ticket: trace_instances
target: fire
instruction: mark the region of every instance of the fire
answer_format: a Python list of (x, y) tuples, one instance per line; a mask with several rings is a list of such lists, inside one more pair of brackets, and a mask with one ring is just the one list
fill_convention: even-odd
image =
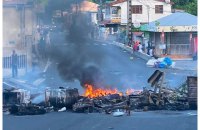
[(84, 95), (82, 95), (90, 98), (92, 98), (104, 96), (111, 94), (119, 94), (121, 97), (122, 95), (123, 94), (116, 89), (109, 89), (95, 88), (91, 85), (87, 84), (85, 84), (86, 89)]
[(134, 89), (127, 89), (125, 93), (127, 94), (125, 95), (129, 95), (133, 93), (134, 93)]
[[(120, 96), (124, 96), (122, 95), (124, 94), (115, 88), (116, 89), (110, 89), (96, 88), (93, 86), (89, 84), (86, 84), (84, 85), (86, 89), (85, 90), (85, 94), (84, 92), (83, 96), (91, 98), (100, 97), (112, 94), (119, 94)], [(139, 94), (143, 91), (141, 90), (135, 90), (131, 88), (130, 88), (126, 90), (125, 93), (127, 95), (135, 94)]]
[(126, 95), (137, 94), (139, 94), (143, 91), (141, 90), (135, 90), (131, 88), (126, 90)]

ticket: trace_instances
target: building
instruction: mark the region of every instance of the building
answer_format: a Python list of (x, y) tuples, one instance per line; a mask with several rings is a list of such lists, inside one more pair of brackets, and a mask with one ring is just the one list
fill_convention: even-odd
[[(170, 0), (132, 0), (131, 13), (132, 11), (132, 21), (133, 27), (132, 25), (133, 37), (133, 41), (140, 40), (141, 42), (143, 33), (140, 32), (139, 33), (137, 28), (139, 28), (141, 24), (142, 25), (156, 20), (169, 15), (171, 14), (171, 8), (172, 2), (171, 4)], [(127, 34), (127, 22), (128, 12), (127, 7), (128, 9), (127, 0), (116, 0), (116, 1), (109, 3), (105, 6), (105, 18), (103, 22), (105, 26), (105, 27), (109, 28), (110, 35), (111, 34), (118, 33), (120, 38), (118, 39), (124, 39), (126, 34)], [(118, 41), (126, 43), (127, 40), (120, 40)]]
[(98, 20), (97, 14), (98, 10), (98, 7), (99, 5), (95, 3), (87, 1), (83, 1), (81, 4), (80, 11), (83, 12), (89, 12), (91, 17), (90, 16), (92, 23), (97, 24)]
[(25, 74), (27, 72), (31, 70), (32, 63), (31, 59), (32, 55), (31, 47), (33, 41), (34, 29), (36, 26), (35, 18), (34, 9), (33, 3), (26, 0), (4, 0), (3, 3), (3, 77), (11, 77), (12, 73), (11, 64), (11, 59), (12, 51), (15, 50), (18, 55), (18, 74), (21, 76)]
[(81, 29), (85, 31), (85, 33), (80, 35), (82, 35), (81, 38), (84, 34), (85, 36), (83, 37), (95, 38), (98, 36), (98, 26), (97, 28), (98, 20), (98, 7), (99, 5), (95, 3), (85, 0), (80, 3), (74, 4), (71, 5), (71, 12), (70, 12), (65, 16), (66, 18), (66, 22), (67, 28), (69, 28), (73, 26), (77, 26), (78, 29)]
[[(141, 24), (148, 23), (156, 20), (171, 14), (171, 4), (169, 0), (132, 0), (132, 6), (131, 10), (132, 14), (132, 23), (138, 22)], [(127, 7), (127, 1), (125, 0), (118, 0), (109, 4), (114, 8), (118, 7), (116, 8), (120, 11), (117, 12), (121, 12), (121, 20), (120, 24), (122, 25), (126, 25), (127, 23), (127, 18), (128, 14)], [(111, 18), (112, 20), (112, 17)]]
[(157, 20), (149, 23), (149, 24), (144, 25), (140, 28), (145, 32), (145, 37), (150, 41), (151, 41), (153, 46), (155, 46), (155, 49), (156, 55), (162, 56), (163, 55), (177, 56), (177, 55), (181, 57), (187, 57), (187, 58), (191, 57), (195, 55), (197, 51), (197, 16), (192, 15), (185, 12), (175, 12), (177, 13), (172, 13), (172, 14)]
[(88, 20), (90, 21), (94, 24), (97, 24), (98, 20), (97, 14), (98, 10), (98, 7), (99, 5), (95, 3), (84, 0), (84, 1), (77, 5), (74, 5), (73, 3), (72, 8), (72, 12), (79, 12), (86, 13), (88, 14), (90, 19)]

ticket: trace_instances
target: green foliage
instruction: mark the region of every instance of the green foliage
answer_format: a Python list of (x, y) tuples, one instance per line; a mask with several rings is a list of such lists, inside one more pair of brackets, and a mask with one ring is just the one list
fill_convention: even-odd
[(196, 15), (197, 15), (197, 0), (173, 0), (174, 3), (172, 7), (175, 9), (182, 9), (191, 14)]
[(156, 21), (155, 20), (155, 25), (158, 26), (160, 25), (160, 22)]
[(194, 0), (194, 1), (186, 5), (186, 10), (187, 12), (197, 16), (197, 0)]

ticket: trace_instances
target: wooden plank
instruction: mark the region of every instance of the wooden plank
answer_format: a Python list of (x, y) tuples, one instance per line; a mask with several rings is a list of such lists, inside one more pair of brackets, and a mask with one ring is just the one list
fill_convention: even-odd
[(187, 79), (188, 93), (188, 101), (190, 105), (190, 107), (195, 108), (197, 107), (197, 77), (193, 76), (188, 76)]

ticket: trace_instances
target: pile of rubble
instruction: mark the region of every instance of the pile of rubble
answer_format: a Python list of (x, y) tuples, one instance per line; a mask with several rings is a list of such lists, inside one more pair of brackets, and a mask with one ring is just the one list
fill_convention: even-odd
[[(164, 73), (158, 70), (156, 70), (148, 80), (152, 87), (152, 89), (143, 88), (143, 90), (139, 93), (133, 93), (128, 95), (114, 94), (108, 94), (104, 96), (95, 97), (79, 96), (78, 89), (74, 88), (65, 88), (61, 87), (58, 89), (47, 89), (44, 93), (45, 97), (44, 101), (37, 104), (32, 103), (30, 93), (24, 90), (4, 90), (3, 94), (3, 98), (4, 110), (11, 114), (18, 115), (29, 115), (44, 114), (48, 112), (56, 111), (60, 112), (62, 111), (71, 110), (74, 112), (82, 112), (87, 113), (96, 112), (110, 114), (113, 112), (121, 110), (126, 110), (128, 106), (132, 110), (137, 111), (160, 110), (180, 110), (197, 109), (197, 77), (188, 77), (187, 81), (177, 89), (171, 89), (164, 86)], [(127, 103), (128, 100), (131, 103)]]
[(143, 111), (152, 110), (188, 110), (189, 106), (187, 98), (185, 95), (187, 93), (182, 94), (182, 91), (180, 92), (176, 90), (167, 89), (163, 89), (163, 91), (160, 96), (160, 94), (155, 92), (151, 90), (144, 89), (140, 94), (133, 94), (125, 96), (121, 96), (117, 94), (110, 95), (101, 97), (93, 98), (82, 97), (78, 102), (73, 105), (73, 111), (78, 112), (104, 112), (108, 114), (119, 109), (126, 109), (127, 105), (127, 100), (131, 100), (130, 101), (131, 110), (145, 110)]
[(119, 109), (124, 109), (126, 106), (126, 98), (125, 96), (121, 96), (118, 94), (113, 94), (109, 95), (100, 97), (93, 98), (83, 97), (76, 103), (73, 106), (73, 111), (76, 112), (104, 112), (108, 113), (112, 111), (112, 110)]

